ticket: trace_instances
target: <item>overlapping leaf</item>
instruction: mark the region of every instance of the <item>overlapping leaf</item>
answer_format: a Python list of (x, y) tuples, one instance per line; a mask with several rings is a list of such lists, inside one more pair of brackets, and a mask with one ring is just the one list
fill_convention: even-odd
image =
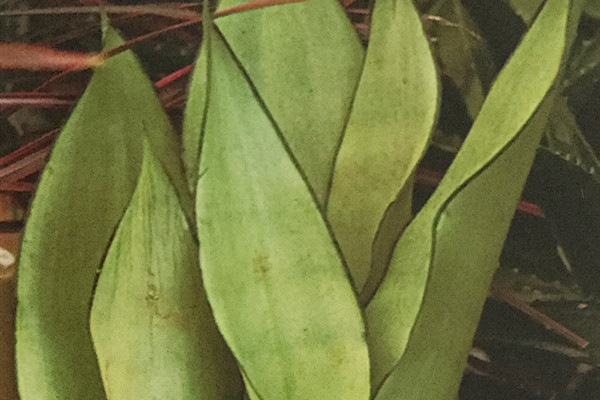
[(200, 163), (200, 178), (197, 189), (197, 218), (200, 243), (200, 257), (206, 291), (219, 328), (240, 364), (250, 388), (249, 395), (254, 399), (345, 399), (367, 399), (369, 395), (369, 365), (361, 314), (341, 260), (317, 205), (282, 136), (266, 112), (264, 106), (221, 37), (216, 32), (211, 39), (211, 78), (208, 109)]
[(185, 170), (189, 188), (191, 193), (195, 193), (198, 177), (198, 169), (202, 137), (205, 127), (206, 117), (208, 110), (208, 99), (210, 78), (209, 74), (210, 56), (210, 50), (212, 22), (209, 7), (210, 9), (209, 0), (204, 0), (203, 15), (203, 38), (198, 57), (195, 62), (194, 71), (191, 78), (189, 94), (186, 105), (183, 132), (183, 158)]
[(455, 395), (479, 314), (515, 207), (548, 114), (550, 102), (543, 101), (558, 74), (576, 27), (580, 3), (563, 0), (548, 0), (543, 10), (493, 87), (469, 135), (455, 161), (434, 195), (407, 229), (398, 243), (386, 278), (366, 310), (372, 365), (372, 378), (377, 400), (398, 399), (448, 399)]
[[(152, 86), (132, 53), (126, 52), (112, 58), (96, 70), (86, 90), (59, 137), (39, 184), (33, 203), (22, 243), (18, 284), (17, 341), (16, 353), (20, 393), (23, 400), (68, 399), (105, 399), (101, 380), (89, 333), (88, 318), (89, 306), (96, 274), (111, 237), (129, 202), (140, 169), (143, 139), (147, 139), (180, 195), (185, 197), (185, 182), (179, 159), (174, 132), (153, 91)], [(105, 35), (105, 47), (112, 47), (122, 43), (116, 32), (110, 28)], [(190, 200), (188, 196), (186, 211), (191, 216)]]
[[(337, 156), (327, 208), (327, 214), (350, 270), (357, 290), (362, 290), (373, 265), (372, 277), (366, 290), (367, 299), (380, 282), (392, 248), (400, 233), (411, 218), (412, 174), (428, 143), (435, 120), (437, 105), (438, 84), (436, 68), (418, 14), (410, 0), (379, 0), (375, 6), (371, 35), (364, 68), (340, 149)], [(386, 220), (382, 225), (389, 229), (380, 230), (380, 223), (387, 209)], [(406, 193), (394, 202), (403, 189)], [(379, 245), (375, 252), (376, 234)]]
[[(279, 126), (304, 172), (321, 205), (323, 205), (330, 181), (334, 155), (338, 147), (362, 67), (363, 49), (338, 0), (309, 0), (304, 2), (260, 9), (220, 18), (215, 22), (265, 102), (269, 111)], [(219, 3), (219, 9), (225, 9), (247, 0), (224, 0)]]
[(108, 400), (139, 399), (241, 399), (243, 388), (237, 367), (218, 332), (202, 287), (196, 244), (176, 194), (159, 164), (150, 150), (145, 148), (141, 174), (131, 202), (111, 244), (96, 287), (90, 319), (91, 332)]

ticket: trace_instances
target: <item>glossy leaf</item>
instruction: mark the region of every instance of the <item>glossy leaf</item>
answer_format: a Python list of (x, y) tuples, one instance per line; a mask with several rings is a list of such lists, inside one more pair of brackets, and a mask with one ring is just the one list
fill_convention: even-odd
[(151, 151), (145, 148), (141, 174), (130, 204), (111, 244), (97, 283), (90, 318), (91, 332), (108, 400), (139, 399), (241, 399), (243, 386), (235, 363), (218, 332), (203, 290), (198, 260), (198, 249), (174, 189)]
[[(402, 230), (410, 220), (412, 190), (398, 202), (394, 202), (403, 187), (411, 186), (412, 174), (427, 146), (434, 123), (437, 109), (438, 82), (436, 68), (418, 14), (410, 0), (378, 0), (375, 6), (370, 41), (363, 71), (347, 126), (335, 164), (330, 195), (327, 205), (327, 214), (350, 270), (357, 290), (362, 290), (370, 271), (374, 255), (373, 246), (375, 239), (387, 241), (388, 253)], [(373, 279), (367, 291), (372, 294), (382, 278), (387, 262), (373, 265)], [(388, 207), (389, 226), (394, 228), (384, 237), (377, 235), (381, 222)]]
[(233, 352), (251, 386), (249, 392), (253, 399), (345, 399), (367, 399), (369, 395), (369, 366), (361, 314), (342, 262), (318, 207), (282, 136), (267, 114), (261, 101), (220, 36), (216, 33), (211, 39), (211, 80), (208, 111), (200, 164), (201, 177), (197, 189), (197, 218), (200, 244), (200, 262), (207, 294), (219, 328)]
[[(153, 91), (152, 85), (131, 52), (125, 52), (108, 60), (96, 70), (87, 88), (57, 140), (36, 192), (23, 238), (19, 266), (16, 351), (19, 389), (22, 400), (87, 399), (105, 399), (100, 376), (89, 332), (88, 315), (95, 277), (112, 235), (128, 204), (140, 170), (143, 138), (147, 139), (181, 195), (185, 195), (185, 182), (177, 151), (175, 134)], [(105, 47), (114, 47), (122, 42), (115, 30), (109, 29), (105, 34)]]
[(550, 0), (495, 83), (470, 133), (456, 159), (432, 197), (406, 230), (397, 245), (385, 280), (366, 310), (372, 365), (372, 378), (377, 400), (398, 399), (446, 400), (456, 394), (479, 315), (521, 190), (529, 169), (552, 103), (544, 100), (559, 73), (565, 54), (574, 35), (579, 13), (575, 2), (564, 0)]
[[(337, 0), (310, 0), (300, 3), (283, 5), (245, 12), (220, 18), (215, 22), (264, 101), (270, 113), (283, 133), (317, 197), (320, 205), (324, 203), (331, 177), (334, 156), (340, 141), (362, 67), (363, 50), (357, 35)], [(219, 2), (219, 9), (225, 9), (247, 0), (224, 0)]]

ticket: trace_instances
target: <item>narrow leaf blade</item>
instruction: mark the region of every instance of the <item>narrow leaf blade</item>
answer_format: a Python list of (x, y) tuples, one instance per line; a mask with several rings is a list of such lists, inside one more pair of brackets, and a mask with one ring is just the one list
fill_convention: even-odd
[[(381, 257), (373, 250), (375, 238), (386, 210), (391, 207), (387, 224), (391, 229), (378, 239), (389, 243), (381, 250), (388, 253), (411, 216), (411, 191), (398, 202), (393, 203), (405, 186), (411, 187), (412, 174), (427, 145), (435, 121), (438, 101), (438, 85), (437, 72), (419, 16), (410, 0), (379, 0), (375, 5), (371, 37), (363, 71), (342, 143), (336, 160), (329, 200), (327, 206), (327, 214), (353, 277), (355, 288), (359, 291), (363, 288), (371, 270), (373, 258)], [(367, 299), (377, 286), (387, 265), (384, 258), (374, 267), (373, 277), (365, 294)]]
[[(215, 22), (265, 102), (269, 111), (279, 126), (317, 196), (319, 204), (323, 206), (330, 182), (334, 156), (343, 132), (362, 66), (363, 50), (360, 42), (342, 7), (337, 0), (309, 0), (301, 3), (283, 5), (245, 12), (220, 18)], [(246, 0), (224, 0), (219, 3), (219, 9), (224, 9), (244, 2)]]
[(574, 33), (579, 13), (574, 3), (567, 0), (550, 0), (495, 83), (462, 149), (434, 195), (407, 229), (398, 243), (386, 278), (366, 310), (372, 365), (372, 376), (377, 400), (401, 398), (431, 400), (452, 398), (456, 393), (476, 325), (492, 276), (497, 264), (503, 241), (548, 115), (550, 102), (543, 101), (555, 81)]
[(96, 287), (90, 318), (90, 328), (108, 399), (113, 400), (146, 398), (175, 399), (241, 399), (243, 388), (237, 367), (216, 327), (203, 289), (197, 258), (197, 245), (194, 240), (176, 194), (152, 152), (145, 148), (141, 174), (132, 199), (109, 250)]
[[(20, 395), (23, 400), (68, 399), (105, 399), (100, 376), (89, 332), (88, 314), (96, 273), (110, 240), (132, 194), (141, 164), (142, 140), (147, 138), (175, 186), (184, 194), (185, 182), (177, 151), (175, 134), (153, 91), (152, 85), (131, 52), (125, 52), (110, 59), (95, 71), (89, 85), (58, 138), (37, 189), (25, 231), (20, 256), (18, 291), (16, 356)], [(115, 31), (109, 28), (105, 35), (105, 47), (113, 47), (123, 42)]]
[(341, 261), (318, 207), (282, 140), (220, 36), (212, 37), (211, 93), (200, 165), (201, 176), (197, 190), (197, 211), (201, 264), (206, 289), (218, 326), (241, 366), (247, 380), (252, 385), (249, 391), (251, 398), (270, 399), (367, 399), (369, 394), (368, 357), (360, 311)]

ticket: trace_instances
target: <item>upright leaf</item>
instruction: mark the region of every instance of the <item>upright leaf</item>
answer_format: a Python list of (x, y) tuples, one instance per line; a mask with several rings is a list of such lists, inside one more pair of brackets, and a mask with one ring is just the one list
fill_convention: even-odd
[(146, 148), (140, 178), (132, 199), (109, 250), (96, 287), (90, 319), (91, 332), (107, 394), (108, 400), (139, 399), (241, 399), (243, 386), (235, 363), (218, 332), (202, 287), (196, 244), (175, 192), (152, 152)]
[[(215, 22), (265, 102), (271, 114), (283, 133), (317, 197), (319, 204), (323, 207), (330, 180), (334, 156), (342, 134), (362, 67), (363, 49), (357, 36), (338, 0), (309, 0), (304, 2), (260, 9), (220, 18)], [(247, 0), (223, 0), (218, 4), (221, 10), (246, 1)]]
[(398, 399), (440, 400), (452, 398), (456, 393), (478, 318), (521, 190), (528, 172), (552, 102), (543, 101), (556, 79), (575, 30), (579, 13), (575, 3), (568, 0), (548, 0), (543, 10), (515, 53), (496, 81), (462, 149), (434, 195), (407, 229), (398, 243), (385, 280), (366, 310), (372, 365), (372, 378), (377, 400)]
[(384, 251), (389, 254), (374, 266), (373, 279), (366, 292), (373, 292), (383, 275), (391, 249), (401, 231), (410, 220), (412, 189), (398, 202), (393, 203), (404, 186), (412, 188), (412, 174), (427, 145), (435, 120), (437, 105), (438, 83), (435, 65), (418, 14), (410, 0), (379, 0), (375, 5), (371, 37), (363, 71), (345, 134), (336, 160), (330, 196), (327, 206), (327, 214), (353, 277), (357, 291), (362, 290), (370, 271), (374, 255), (373, 245), (386, 209), (391, 206), (387, 216), (391, 230), (384, 235), (378, 235), (378, 240), (387, 242)]
[(210, 79), (209, 70), (210, 60), (210, 43), (211, 41), (209, 31), (212, 27), (212, 22), (210, 12), (210, 4), (209, 0), (203, 0), (203, 34), (201, 46), (198, 57), (195, 64), (190, 83), (190, 89), (186, 105), (183, 132), (183, 157), (185, 170), (189, 188), (191, 193), (195, 193), (199, 172), (198, 173), (199, 160), (201, 149), (201, 141), (205, 126), (207, 111), (208, 113), (208, 98)]
[[(19, 388), (22, 400), (69, 399), (105, 399), (101, 380), (89, 332), (88, 314), (95, 277), (111, 237), (129, 202), (140, 169), (143, 139), (147, 138), (181, 195), (185, 195), (185, 182), (178, 157), (175, 134), (153, 91), (153, 87), (132, 53), (126, 52), (108, 60), (95, 71), (89, 85), (58, 138), (35, 195), (25, 231), (21, 250), (18, 282), (17, 335), (16, 353)], [(117, 33), (110, 28), (105, 34), (105, 47), (114, 47), (122, 42)], [(187, 207), (187, 214), (191, 217), (191, 208)]]
[(197, 218), (200, 244), (200, 260), (206, 289), (218, 326), (237, 359), (248, 383), (251, 398), (264, 400), (367, 399), (369, 395), (369, 366), (361, 314), (340, 258), (319, 209), (277, 128), (265, 112), (264, 106), (221, 37), (216, 34), (211, 39), (211, 80), (208, 111), (200, 165), (201, 176), (197, 189)]

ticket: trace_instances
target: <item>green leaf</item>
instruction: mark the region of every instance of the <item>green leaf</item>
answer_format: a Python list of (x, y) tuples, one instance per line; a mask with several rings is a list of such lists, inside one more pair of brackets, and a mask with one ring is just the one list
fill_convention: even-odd
[(107, 395), (109, 400), (133, 399), (240, 399), (244, 391), (235, 362), (218, 332), (203, 290), (198, 260), (198, 249), (174, 189), (151, 151), (146, 147), (139, 181), (130, 204), (112, 242), (98, 280), (90, 316), (90, 328)]
[[(336, 161), (327, 209), (327, 214), (350, 270), (357, 290), (362, 289), (370, 272), (373, 258), (377, 257), (373, 250), (375, 238), (388, 242), (383, 251), (389, 255), (377, 264), (373, 264), (372, 279), (366, 291), (368, 299), (383, 276), (391, 250), (402, 230), (411, 219), (412, 189), (399, 201), (394, 202), (405, 185), (412, 188), (412, 175), (419, 160), (426, 149), (436, 116), (438, 97), (438, 82), (436, 68), (418, 14), (410, 0), (379, 0), (375, 5), (370, 42), (363, 72), (343, 139)], [(388, 224), (391, 230), (384, 235), (378, 234), (380, 223), (388, 207)]]
[(511, 6), (517, 15), (519, 15), (528, 27), (534, 20), (536, 15), (540, 9), (544, 2), (544, 0), (503, 0)]
[(547, 149), (553, 153), (562, 157), (580, 169), (593, 176), (597, 177), (600, 170), (600, 160), (580, 129), (575, 116), (568, 107), (567, 98), (562, 96), (557, 96), (550, 115), (548, 123), (544, 132), (544, 137)]
[(600, 1), (598, 0), (587, 0), (587, 5), (585, 9), (585, 12), (590, 16), (597, 19), (600, 19)]
[(441, 400), (451, 398), (456, 394), (481, 309), (520, 193), (529, 169), (552, 103), (552, 95), (547, 101), (543, 101), (556, 79), (575, 31), (579, 13), (574, 2), (566, 0), (548, 0), (543, 10), (507, 65), (500, 74), (455, 161), (432, 197), (406, 230), (397, 245), (386, 278), (366, 310), (372, 366), (372, 380), (377, 400), (398, 399)]
[[(496, 69), (493, 65), (493, 59), (486, 42), (479, 34), (477, 26), (460, 0), (442, 1), (435, 10), (429, 9), (428, 13), (443, 19), (429, 21), (425, 24), (426, 30), (435, 40), (432, 45), (436, 59), (443, 74), (450, 78), (456, 86), (463, 98), (469, 115), (474, 119), (477, 115), (482, 105), (487, 91), (495, 74)], [(446, 132), (450, 135), (457, 132)]]
[[(334, 156), (341, 138), (362, 67), (363, 50), (357, 35), (337, 0), (310, 0), (304, 2), (265, 8), (223, 17), (215, 21), (235, 55), (257, 89), (271, 114), (283, 133), (317, 197), (319, 204), (323, 206), (330, 182)], [(218, 8), (223, 9), (242, 3), (247, 0), (222, 0)]]
[[(175, 133), (139, 63), (131, 52), (125, 52), (108, 60), (96, 70), (86, 90), (58, 138), (37, 189), (25, 231), (20, 256), (18, 291), (16, 354), (20, 394), (22, 400), (67, 399), (105, 399), (100, 376), (89, 332), (88, 315), (95, 277), (112, 235), (131, 197), (140, 170), (143, 139), (146, 137), (181, 196), (185, 196), (185, 181), (179, 159)], [(110, 28), (105, 34), (106, 48), (123, 43), (117, 33)], [(191, 207), (187, 206), (188, 214), (191, 219)], [(188, 193), (187, 203), (192, 204)]]
[(204, 35), (198, 58), (196, 61), (190, 84), (190, 93), (187, 100), (184, 122), (183, 132), (183, 158), (190, 192), (194, 193), (198, 179), (198, 169), (201, 146), (201, 135), (204, 130), (204, 126), (207, 109), (207, 100), (209, 80), (208, 71), (210, 39)]
[(216, 34), (211, 39), (211, 80), (208, 112), (200, 166), (201, 177), (197, 190), (197, 218), (200, 243), (200, 262), (207, 294), (219, 328), (236, 357), (251, 387), (249, 394), (256, 399), (367, 399), (369, 395), (369, 364), (362, 317), (342, 262), (318, 207), (277, 128), (266, 114), (264, 106), (221, 37)]
[(212, 29), (212, 17), (210, 14), (210, 1), (204, 0), (202, 16), (203, 20), (203, 35), (200, 49), (190, 81), (190, 88), (187, 99), (183, 124), (183, 159), (189, 188), (191, 193), (195, 194), (199, 173), (198, 169), (201, 150), (201, 143), (206, 121), (206, 117), (208, 110), (208, 98), (210, 79), (209, 73), (210, 57), (210, 44), (211, 40), (209, 30)]

